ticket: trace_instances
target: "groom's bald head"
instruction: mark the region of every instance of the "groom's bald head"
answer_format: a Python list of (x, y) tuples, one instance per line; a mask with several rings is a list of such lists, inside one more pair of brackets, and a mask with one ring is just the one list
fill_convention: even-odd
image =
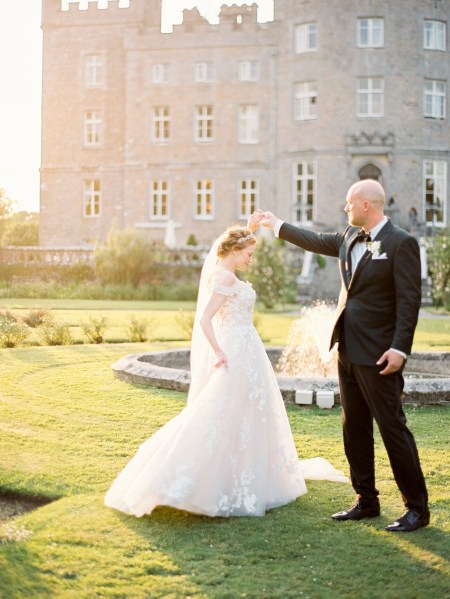
[(350, 187), (347, 196), (357, 198), (363, 201), (367, 201), (371, 203), (375, 209), (382, 211), (386, 200), (385, 193), (383, 188), (380, 183), (372, 179), (366, 179), (357, 182)]
[(367, 231), (377, 225), (384, 217), (383, 209), (385, 201), (385, 194), (383, 188), (377, 181), (370, 179), (366, 179), (357, 182), (350, 187), (347, 194), (346, 205), (344, 209), (348, 216), (349, 224), (362, 227)]

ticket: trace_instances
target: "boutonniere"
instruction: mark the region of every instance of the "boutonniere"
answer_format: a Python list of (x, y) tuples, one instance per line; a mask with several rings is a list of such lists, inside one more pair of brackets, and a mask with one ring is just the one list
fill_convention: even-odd
[(381, 253), (381, 242), (379, 241), (370, 241), (368, 242), (367, 243), (367, 249), (372, 255), (372, 259), (387, 259), (387, 254), (385, 253)]

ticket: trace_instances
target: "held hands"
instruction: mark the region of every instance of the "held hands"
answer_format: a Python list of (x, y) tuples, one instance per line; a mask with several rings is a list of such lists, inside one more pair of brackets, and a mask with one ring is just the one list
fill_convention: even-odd
[(401, 369), (404, 363), (405, 359), (398, 353), (390, 349), (389, 349), (379, 359), (376, 364), (380, 365), (386, 362), (388, 362), (384, 369), (380, 371), (380, 375), (388, 375), (396, 372)]
[(257, 209), (249, 218), (247, 224), (247, 228), (253, 233), (260, 225), (265, 227), (272, 228), (274, 227), (277, 220), (277, 218), (272, 212), (268, 211), (264, 211)]

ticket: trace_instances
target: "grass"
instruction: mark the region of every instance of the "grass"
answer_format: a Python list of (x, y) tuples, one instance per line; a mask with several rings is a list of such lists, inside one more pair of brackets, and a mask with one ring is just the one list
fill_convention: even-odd
[(450, 317), (442, 318), (444, 317), (431, 317), (427, 318), (421, 318), (416, 329), (414, 340), (413, 349), (417, 351), (450, 351)]
[[(22, 317), (36, 307), (51, 309), (57, 321), (69, 324), (73, 338), (76, 343), (86, 343), (87, 340), (81, 329), (81, 324), (90, 316), (106, 318), (108, 323), (105, 333), (105, 343), (129, 342), (130, 337), (128, 326), (130, 316), (134, 315), (140, 318), (147, 318), (152, 323), (148, 330), (150, 341), (179, 341), (183, 344), (189, 343), (189, 339), (180, 327), (176, 323), (176, 317), (180, 311), (191, 312), (195, 311), (195, 302), (170, 302), (98, 300), (54, 300), (45, 299), (37, 300), (25, 298), (0, 299), (0, 310), (9, 310)], [(450, 351), (450, 317), (446, 318), (431, 311), (427, 318), (420, 318), (416, 331), (413, 350), (418, 351)], [(298, 310), (294, 310), (295, 306), (288, 306), (286, 311), (257, 311), (257, 325), (258, 331), (267, 345), (279, 346), (287, 343), (290, 326), (299, 317)], [(38, 335), (34, 330), (25, 345), (38, 344)]]
[[(184, 394), (130, 385), (113, 378), (110, 366), (119, 356), (137, 351), (134, 344), (26, 348), (0, 350), (0, 413), (0, 493), (18, 493), (55, 498), (54, 502), (13, 521), (30, 532), (28, 539), (0, 544), (0, 596), (5, 599), (28, 598), (180, 598), (327, 599), (418, 599), (445, 596), (449, 586), (448, 558), (450, 524), (448, 482), (448, 412), (445, 407), (406, 408), (409, 423), (417, 439), (430, 494), (432, 521), (430, 527), (409, 535), (386, 533), (383, 527), (401, 513), (402, 505), (380, 437), (376, 435), (377, 474), (382, 503), (382, 517), (365, 522), (332, 523), (329, 514), (349, 505), (354, 496), (350, 485), (327, 482), (308, 482), (308, 494), (262, 518), (211, 519), (161, 507), (140, 520), (103, 507), (103, 497), (109, 485), (143, 440), (183, 408), (186, 398)], [(325, 412), (313, 407), (289, 406), (288, 413), (300, 457), (326, 456), (335, 466), (347, 470), (342, 445), (339, 407)], [(139, 344), (140, 349), (156, 349), (173, 344)]]
[[(181, 311), (193, 313), (195, 309), (195, 303), (189, 302), (134, 302), (128, 301), (78, 300), (40, 300), (37, 304), (35, 300), (24, 299), (0, 300), (0, 310), (9, 310), (19, 316), (25, 316), (31, 310), (37, 307), (51, 309), (56, 321), (69, 324), (71, 333), (75, 343), (86, 343), (87, 340), (81, 329), (81, 325), (89, 316), (106, 318), (107, 325), (104, 337), (105, 341), (110, 343), (125, 342), (130, 340), (130, 334), (128, 330), (129, 318), (133, 315), (141, 319), (146, 319), (151, 323), (148, 329), (149, 341), (176, 341), (188, 343), (190, 339), (177, 323), (176, 318)], [(291, 313), (258, 313), (258, 329), (265, 341), (275, 345), (281, 345), (285, 344), (291, 324), (298, 316)], [(25, 345), (35, 345), (39, 343), (38, 331), (33, 330)]]

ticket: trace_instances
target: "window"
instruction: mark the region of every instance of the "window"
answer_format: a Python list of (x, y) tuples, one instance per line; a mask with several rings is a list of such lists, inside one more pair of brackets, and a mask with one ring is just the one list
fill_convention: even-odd
[(238, 126), (238, 142), (244, 144), (254, 144), (259, 142), (259, 107), (255, 105), (239, 105)]
[(88, 111), (84, 113), (84, 146), (89, 147), (96, 147), (100, 146), (101, 142), (102, 126), (102, 119), (100, 115), (97, 111)]
[(214, 193), (213, 182), (209, 179), (202, 179), (195, 182), (194, 197), (194, 218), (199, 219), (211, 220), (214, 216)]
[(440, 21), (426, 20), (423, 27), (423, 48), (429, 50), (437, 50), (446, 51), (446, 23)]
[(295, 84), (294, 109), (294, 119), (299, 121), (317, 119), (317, 85), (315, 81), (311, 81), (309, 82), (303, 82)]
[(169, 80), (169, 65), (167, 64), (159, 63), (152, 66), (152, 83), (158, 84), (167, 83)]
[(424, 219), (427, 225), (431, 225), (444, 226), (446, 221), (446, 214), (445, 214), (447, 202), (446, 192), (447, 168), (447, 163), (443, 161), (424, 160)]
[(169, 211), (170, 207), (169, 200), (169, 182), (166, 180), (156, 180), (151, 182), (150, 218), (155, 220), (158, 219), (167, 220), (169, 216)]
[(84, 56), (84, 83), (86, 87), (101, 87), (104, 83), (104, 59), (103, 55), (99, 54), (89, 54)]
[(316, 162), (304, 162), (295, 163), (294, 174), (294, 197), (293, 220), (298, 224), (312, 224), (313, 220), (316, 200), (317, 174)]
[(357, 81), (357, 116), (362, 117), (381, 117), (384, 113), (384, 80), (381, 78), (359, 78)]
[(214, 121), (213, 112), (213, 106), (196, 106), (195, 121), (195, 129), (194, 138), (196, 142), (208, 142), (213, 141), (213, 119)]
[(158, 106), (153, 108), (152, 121), (152, 140), (155, 142), (165, 142), (169, 141), (170, 137), (170, 111), (168, 106)]
[(101, 214), (101, 193), (100, 180), (96, 179), (88, 179), (83, 182), (83, 214), (85, 218), (99, 217)]
[(259, 185), (257, 180), (251, 178), (241, 179), (239, 183), (238, 196), (238, 213), (237, 215), (239, 219), (248, 219), (251, 214), (258, 208)]
[(424, 116), (429, 118), (440, 119), (444, 119), (446, 115), (446, 84), (444, 81), (434, 80), (426, 80), (424, 84)]
[(357, 46), (363, 48), (381, 48), (384, 44), (384, 21), (380, 18), (359, 18), (357, 21)]
[(295, 53), (302, 53), (309, 52), (317, 50), (317, 23), (307, 23), (305, 24), (301, 24), (296, 26), (294, 32), (295, 38), (294, 43), (295, 49)]
[(259, 62), (247, 60), (248, 61), (239, 61), (238, 66), (238, 81), (249, 81), (254, 82), (259, 81)]
[(195, 63), (194, 74), (194, 78), (195, 82), (200, 83), (209, 82), (213, 80), (213, 63), (207, 62), (199, 62)]

